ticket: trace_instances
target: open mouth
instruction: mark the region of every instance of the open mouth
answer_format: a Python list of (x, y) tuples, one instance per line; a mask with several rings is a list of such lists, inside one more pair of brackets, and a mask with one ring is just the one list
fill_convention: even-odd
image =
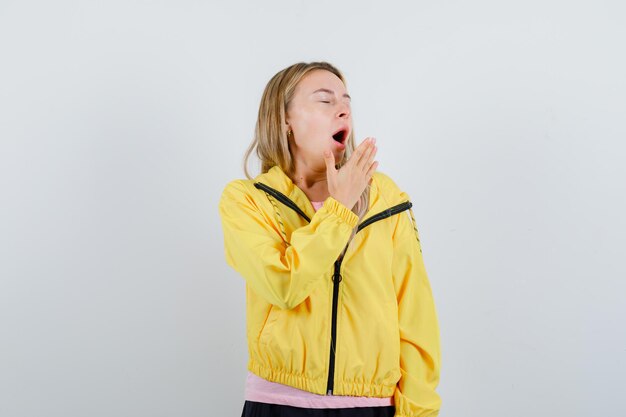
[(347, 130), (342, 128), (342, 129), (333, 134), (332, 137), (334, 140), (342, 144), (344, 144), (347, 138), (348, 132)]

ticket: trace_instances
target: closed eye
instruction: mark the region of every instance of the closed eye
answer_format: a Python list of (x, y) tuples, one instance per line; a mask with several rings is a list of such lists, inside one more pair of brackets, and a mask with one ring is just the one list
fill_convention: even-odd
[(320, 101), (323, 103), (330, 103), (330, 101)]

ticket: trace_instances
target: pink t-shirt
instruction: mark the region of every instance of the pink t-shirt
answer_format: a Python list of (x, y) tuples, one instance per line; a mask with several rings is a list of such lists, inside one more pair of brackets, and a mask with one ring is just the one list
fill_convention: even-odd
[[(269, 381), (262, 378), (248, 371), (245, 388), (245, 400), (265, 403), (286, 405), (305, 408), (343, 408), (360, 407), (387, 406), (394, 405), (393, 396), (384, 398), (376, 397), (352, 396), (321, 395), (302, 390), (286, 385)], [(316, 211), (323, 205), (324, 201), (310, 201)]]
[(313, 206), (316, 211), (324, 204), (324, 201), (311, 201), (311, 202)]

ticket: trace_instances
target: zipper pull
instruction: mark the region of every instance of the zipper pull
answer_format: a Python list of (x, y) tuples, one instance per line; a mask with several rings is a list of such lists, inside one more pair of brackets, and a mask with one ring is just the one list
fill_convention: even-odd
[(334, 269), (334, 273), (332, 279), (333, 277), (333, 282), (337, 283), (341, 282), (342, 278), (341, 274), (340, 273), (340, 264), (337, 262), (335, 262)]

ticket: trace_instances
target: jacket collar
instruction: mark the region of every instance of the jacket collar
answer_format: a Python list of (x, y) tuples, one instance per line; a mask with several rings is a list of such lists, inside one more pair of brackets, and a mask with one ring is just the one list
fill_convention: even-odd
[[(267, 172), (259, 174), (254, 178), (254, 182), (259, 182), (266, 185), (283, 194), (291, 200), (310, 218), (314, 215), (315, 211), (310, 201), (302, 189), (300, 189), (278, 165), (274, 165)], [(391, 202), (387, 203), (382, 197), (379, 191), (379, 180), (378, 173), (374, 171), (370, 188), (370, 198), (368, 211), (364, 217), (366, 219), (372, 215), (389, 209), (391, 205), (399, 202)]]

